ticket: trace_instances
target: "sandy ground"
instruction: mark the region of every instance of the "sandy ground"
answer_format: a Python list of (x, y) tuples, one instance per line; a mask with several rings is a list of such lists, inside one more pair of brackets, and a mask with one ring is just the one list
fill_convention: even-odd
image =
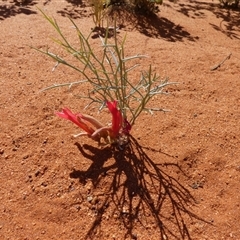
[[(94, 26), (89, 8), (84, 7), (84, 2), (77, 6), (76, 1), (30, 1), (24, 6), (15, 1), (1, 0), (0, 5), (0, 112), (1, 116), (0, 135), (0, 239), (73, 239), (187, 239), (200, 240), (240, 239), (240, 143), (240, 28), (239, 11), (219, 8), (217, 0), (189, 1), (179, 0), (176, 4), (165, 0), (156, 17), (146, 18), (142, 16), (130, 23), (123, 20), (118, 35), (120, 39), (127, 33), (126, 51), (127, 55), (146, 54), (150, 57), (141, 61), (141, 69), (136, 69), (136, 73), (150, 64), (163, 77), (169, 77), (170, 81), (180, 83), (168, 88), (169, 95), (159, 96), (154, 102), (157, 106), (170, 109), (167, 113), (160, 112), (153, 115), (142, 113), (131, 132), (132, 136), (130, 146), (123, 151), (118, 151), (108, 147), (101, 149), (88, 138), (73, 138), (72, 134), (80, 132), (74, 125), (57, 117), (54, 113), (67, 106), (75, 112), (84, 112), (96, 114), (93, 109), (83, 110), (86, 102), (73, 96), (75, 92), (85, 91), (76, 87), (71, 91), (64, 87), (44, 92), (40, 90), (55, 83), (73, 82), (80, 79), (78, 73), (61, 65), (53, 72), (54, 61), (29, 47), (44, 48), (49, 47), (51, 51), (67, 56), (50, 38), (58, 36), (40, 13), (37, 7), (54, 17), (70, 39), (75, 39), (75, 32), (67, 16), (71, 16), (82, 31), (87, 34)], [(98, 118), (108, 124), (109, 115), (99, 114)], [(101, 42), (95, 37), (92, 44), (97, 46)], [(210, 70), (215, 66), (225, 60), (218, 68)]]

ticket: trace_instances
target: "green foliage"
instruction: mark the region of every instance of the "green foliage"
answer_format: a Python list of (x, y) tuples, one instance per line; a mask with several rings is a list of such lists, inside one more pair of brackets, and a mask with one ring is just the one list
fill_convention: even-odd
[(108, 8), (114, 6), (130, 11), (131, 14), (135, 12), (135, 13), (146, 14), (155, 13), (159, 11), (158, 6), (158, 5), (162, 4), (163, 0), (90, 0), (90, 3), (92, 7), (93, 14), (92, 14), (94, 22), (96, 27), (103, 27), (103, 20), (108, 17)]
[(103, 27), (103, 23), (105, 12), (105, 6), (104, 8), (105, 1), (101, 0), (90, 0), (90, 3), (92, 7), (92, 13), (93, 11), (92, 17), (93, 15), (93, 20), (95, 24), (96, 27)]
[(77, 60), (76, 64), (71, 63), (58, 55), (47, 50), (35, 49), (57, 61), (57, 64), (62, 64), (67, 66), (80, 73), (83, 78), (81, 81), (62, 84), (56, 84), (45, 89), (49, 89), (57, 87), (77, 85), (81, 86), (85, 85), (89, 87), (89, 90), (87, 94), (81, 94), (78, 96), (89, 100), (87, 107), (93, 104), (97, 104), (100, 110), (105, 105), (106, 101), (111, 101), (116, 100), (124, 118), (128, 120), (131, 125), (134, 125), (135, 121), (142, 111), (147, 111), (151, 113), (154, 111), (165, 111), (164, 109), (158, 108), (151, 108), (147, 106), (151, 100), (160, 94), (164, 94), (164, 88), (170, 84), (171, 84), (166, 77), (163, 81), (153, 70), (151, 64), (147, 71), (141, 71), (139, 80), (134, 80), (129, 77), (129, 74), (139, 66), (137, 63), (133, 64), (129, 64), (131, 61), (146, 57), (142, 55), (125, 56), (125, 50), (124, 45), (126, 40), (126, 36), (120, 44), (115, 33), (113, 41), (109, 42), (110, 41), (106, 35), (105, 39), (100, 37), (102, 48), (100, 54), (94, 49), (90, 43), (90, 35), (85, 37), (74, 21), (70, 19), (71, 22), (75, 28), (79, 39), (79, 45), (75, 48), (63, 34), (56, 21), (42, 12), (44, 16), (54, 28), (60, 36), (59, 40), (54, 41), (67, 51), (71, 57)]

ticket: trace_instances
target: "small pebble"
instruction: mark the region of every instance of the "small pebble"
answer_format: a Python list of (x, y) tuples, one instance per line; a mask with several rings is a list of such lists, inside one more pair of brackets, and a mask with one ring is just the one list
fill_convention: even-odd
[(45, 187), (48, 185), (46, 182), (42, 182), (42, 184), (41, 185)]
[(35, 173), (35, 177), (36, 177), (40, 174), (40, 170), (37, 170)]
[(90, 202), (94, 199), (93, 198), (92, 196), (88, 196), (87, 199), (88, 202)]

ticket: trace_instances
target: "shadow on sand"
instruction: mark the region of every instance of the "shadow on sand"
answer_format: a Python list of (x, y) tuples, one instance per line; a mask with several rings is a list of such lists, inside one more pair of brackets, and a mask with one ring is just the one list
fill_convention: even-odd
[[(161, 17), (161, 13), (159, 14), (152, 13), (148, 14), (138, 14), (122, 6), (111, 6), (109, 17), (115, 16), (120, 22), (120, 26), (124, 28), (129, 25), (148, 37), (157, 38), (161, 38), (171, 42), (187, 40), (192, 41), (197, 41), (199, 37), (193, 36), (182, 26), (173, 22), (169, 19)], [(165, 5), (172, 8), (190, 18), (206, 18), (206, 11), (213, 13), (217, 18), (221, 20), (219, 26), (212, 23), (208, 23), (215, 29), (223, 33), (231, 38), (236, 38), (240, 39), (239, 32), (240, 21), (239, 16), (240, 8), (221, 8), (219, 3), (213, 3), (191, 0), (184, 3), (182, 2), (176, 2), (174, 6), (166, 1)], [(91, 16), (91, 11), (89, 12), (86, 5), (83, 2), (74, 0), (68, 0), (70, 6), (58, 12), (64, 16), (68, 16), (74, 19), (75, 18), (87, 17)]]
[[(190, 41), (194, 41), (197, 40), (197, 37), (192, 37), (190, 33), (185, 30), (183, 26), (174, 23), (168, 19), (161, 17), (157, 14), (149, 12), (147, 13), (139, 13), (134, 11), (134, 9), (128, 7), (128, 5), (122, 4), (118, 5), (113, 5), (109, 6), (105, 14), (108, 15), (108, 20), (113, 23), (115, 18), (117, 19), (117, 24), (119, 28), (130, 29), (135, 29), (141, 33), (149, 37), (154, 38), (162, 38), (168, 41), (172, 41), (173, 42), (178, 41), (182, 41), (186, 39)], [(69, 17), (75, 19), (86, 17), (91, 17), (92, 13), (91, 7), (84, 2), (80, 1), (72, 0), (66, 0), (69, 4), (64, 8), (57, 12), (65, 17)]]
[[(74, 170), (70, 175), (71, 178), (77, 178), (83, 184), (90, 179), (96, 192), (104, 191), (99, 196), (96, 209), (96, 215), (87, 234), (86, 239), (92, 239), (98, 230), (106, 224), (104, 220), (107, 215), (116, 220), (122, 225), (125, 233), (124, 239), (129, 236), (132, 239), (137, 239), (135, 227), (139, 225), (145, 229), (149, 228), (149, 223), (154, 224), (154, 229), (159, 235), (159, 239), (192, 239), (187, 225), (195, 219), (203, 221), (189, 209), (197, 203), (187, 188), (182, 185), (177, 178), (181, 175), (183, 177), (187, 177), (181, 169), (176, 163), (169, 163), (157, 164), (153, 162), (146, 152), (150, 151), (154, 153), (155, 149), (144, 148), (132, 136), (129, 145), (123, 150), (114, 150), (109, 147), (102, 150), (88, 145), (80, 146), (77, 142), (76, 145), (81, 153), (84, 157), (90, 159), (92, 163), (88, 170), (84, 171)], [(173, 159), (174, 158), (166, 154), (155, 151), (160, 155)], [(110, 165), (108, 162), (110, 158), (114, 158)], [(174, 169), (178, 173), (176, 178), (176, 173), (173, 173)], [(158, 162), (162, 162), (159, 158)]]
[(219, 20), (220, 24), (218, 25), (215, 24), (210, 22), (209, 23), (215, 30), (220, 31), (227, 36), (231, 38), (236, 38), (240, 39), (239, 30), (240, 32), (240, 17), (239, 19), (240, 11), (240, 7), (231, 7), (225, 8), (221, 7), (219, 2), (212, 3), (201, 1), (191, 0), (184, 3), (180, 3), (175, 5), (175, 7), (179, 13), (180, 12), (190, 18), (195, 18), (193, 19), (202, 18), (207, 18), (206, 11), (213, 13)]
[(37, 2), (33, 0), (25, 0), (21, 1), (13, 0), (14, 1), (0, 3), (0, 20), (3, 20), (7, 18), (15, 16), (19, 14), (24, 14), (26, 15), (34, 14), (38, 13), (30, 8), (38, 3)]

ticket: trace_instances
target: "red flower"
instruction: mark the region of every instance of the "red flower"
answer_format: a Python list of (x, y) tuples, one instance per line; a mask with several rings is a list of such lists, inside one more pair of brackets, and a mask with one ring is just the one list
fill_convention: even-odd
[(75, 135), (74, 134), (75, 137), (80, 136), (86, 136), (86, 135), (94, 140), (99, 142), (99, 144), (101, 144), (103, 139), (107, 144), (115, 142), (119, 138), (121, 134), (125, 134), (127, 135), (131, 129), (131, 126), (129, 122), (125, 119), (123, 119), (122, 113), (117, 107), (117, 101), (115, 100), (111, 102), (107, 100), (106, 104), (109, 110), (112, 115), (112, 125), (110, 126), (105, 126), (96, 119), (94, 117), (84, 114), (77, 113), (77, 114), (72, 113), (68, 108), (63, 108), (62, 112), (58, 112), (55, 114), (62, 118), (69, 120), (85, 131), (85, 132)]
[(86, 132), (87, 134), (92, 135), (94, 133), (94, 129), (86, 124), (84, 120), (83, 121), (84, 116), (81, 114), (75, 114), (71, 112), (72, 111), (67, 108), (65, 108), (61, 111), (63, 112), (58, 112), (55, 114), (62, 118), (72, 121), (74, 123)]
[(122, 120), (122, 115), (121, 111), (117, 108), (117, 101), (115, 100), (111, 102), (107, 101), (106, 104), (108, 108), (112, 115), (112, 126), (111, 130), (112, 134), (112, 137), (115, 138), (119, 135), (119, 132), (122, 127), (122, 123), (123, 119)]

